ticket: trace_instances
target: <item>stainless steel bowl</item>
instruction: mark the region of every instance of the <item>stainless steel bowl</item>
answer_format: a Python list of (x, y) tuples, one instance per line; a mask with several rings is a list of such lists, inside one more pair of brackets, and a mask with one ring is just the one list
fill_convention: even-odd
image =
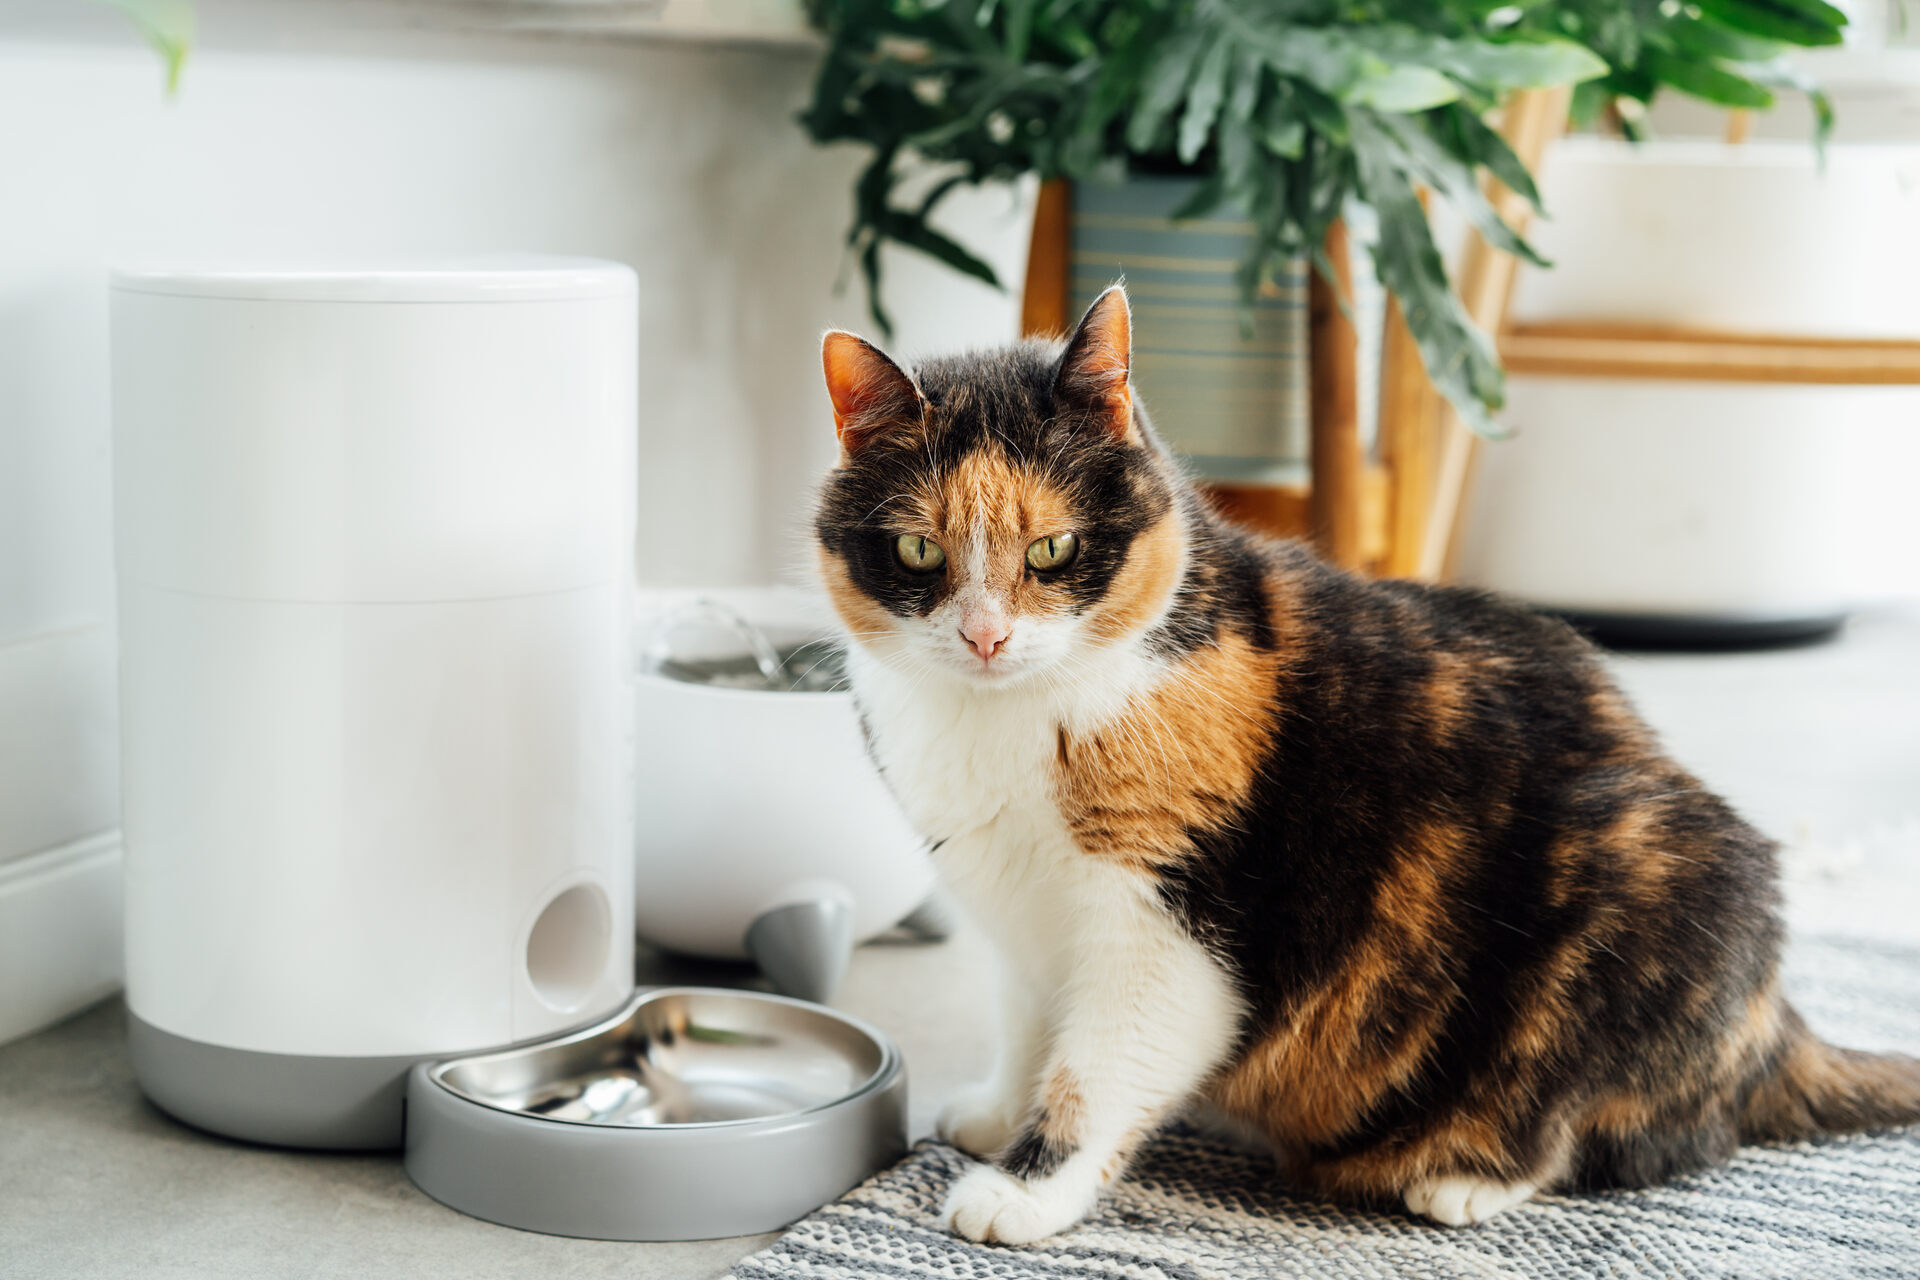
[(462, 1097), (487, 1106), (556, 1121), (637, 1127), (727, 1124), (806, 1112), (854, 1096), (888, 1064), (887, 1048), (860, 1025), (821, 1007), (719, 989), (670, 989), (648, 993), (613, 1026), (601, 1025), (535, 1046), (443, 1062), (430, 1069), (430, 1079)]
[(690, 1239), (774, 1230), (840, 1194), (905, 1152), (905, 1075), (898, 1050), (878, 1029), (824, 1007), (766, 994), (699, 988), (666, 988), (643, 993), (614, 1017), (580, 1030), (521, 1046), (419, 1065), (408, 1082), (407, 1169), (422, 1190), (458, 1210), (511, 1226), (565, 1235), (638, 1240)]

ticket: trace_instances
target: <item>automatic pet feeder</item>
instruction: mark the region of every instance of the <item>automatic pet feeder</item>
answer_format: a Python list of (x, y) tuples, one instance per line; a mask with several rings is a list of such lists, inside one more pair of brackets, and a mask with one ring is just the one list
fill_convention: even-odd
[(884, 1034), (833, 1011), (755, 992), (634, 991), (634, 685), (631, 589), (635, 494), (636, 284), (627, 267), (577, 259), (496, 259), (383, 267), (121, 270), (112, 281), (112, 316), (130, 1045), (139, 1084), (164, 1109), (199, 1128), (283, 1146), (408, 1149), (408, 1169), (426, 1192), (474, 1215), (543, 1231), (633, 1240), (770, 1230), (843, 1190), (904, 1149), (902, 1064)]

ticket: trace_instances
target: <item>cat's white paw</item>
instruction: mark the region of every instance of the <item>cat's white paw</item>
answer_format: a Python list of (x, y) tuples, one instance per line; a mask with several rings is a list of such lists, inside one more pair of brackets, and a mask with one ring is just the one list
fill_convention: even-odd
[(954, 1184), (946, 1200), (943, 1216), (954, 1233), (982, 1243), (1025, 1244), (1051, 1236), (1077, 1223), (1091, 1207), (1091, 1197), (1072, 1194), (1072, 1189), (1053, 1179), (1030, 1183), (985, 1165), (974, 1167)]
[(1024, 1109), (1024, 1103), (1011, 1103), (996, 1089), (988, 1085), (976, 1085), (962, 1091), (945, 1104), (936, 1121), (936, 1131), (943, 1140), (974, 1156), (989, 1157), (1004, 1149), (1017, 1135)]
[(1420, 1180), (1406, 1190), (1404, 1200), (1410, 1210), (1445, 1225), (1458, 1226), (1480, 1223), (1531, 1198), (1537, 1189), (1532, 1183), (1507, 1183), (1467, 1176), (1452, 1176)]

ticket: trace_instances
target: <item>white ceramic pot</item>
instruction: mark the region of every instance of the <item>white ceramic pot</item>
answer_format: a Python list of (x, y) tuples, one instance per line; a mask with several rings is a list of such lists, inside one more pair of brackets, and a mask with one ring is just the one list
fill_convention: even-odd
[[(642, 938), (670, 950), (708, 957), (757, 960), (781, 990), (819, 1000), (831, 992), (853, 944), (890, 929), (924, 902), (934, 886), (929, 857), (868, 757), (850, 692), (771, 692), (691, 683), (642, 670), (636, 685), (637, 755), (636, 925)], [(747, 645), (732, 627), (683, 612), (695, 599), (715, 600), (764, 630), (777, 645), (827, 636), (823, 606), (798, 591), (736, 590), (642, 594), (638, 631), (642, 655), (660, 639), (663, 620), (677, 616), (668, 642), (677, 658), (745, 654)]]
[[(1484, 448), (1475, 513), (1463, 551), (1468, 579), (1571, 613), (1695, 620), (1704, 632), (1817, 631), (1859, 605), (1920, 587), (1910, 549), (1920, 542), (1908, 490), (1920, 407), (1920, 389), (1516, 378), (1509, 413), (1517, 435)], [(1910, 461), (1891, 468), (1881, 460), (1905, 456)]]
[[(1462, 550), (1463, 578), (1568, 611), (1624, 620), (1658, 619), (1730, 635), (1830, 624), (1861, 604), (1920, 592), (1920, 567), (1908, 549), (1920, 541), (1920, 522), (1901, 481), (1920, 468), (1920, 388), (1515, 377), (1505, 420), (1515, 438), (1487, 447)], [(1533, 237), (1555, 268), (1524, 272), (1513, 303), (1517, 321), (1583, 320), (1829, 337), (1920, 336), (1920, 293), (1900, 283), (1920, 279), (1920, 147), (1834, 146), (1823, 176), (1809, 147), (1789, 144), (1622, 143), (1573, 138), (1551, 148), (1540, 182), (1550, 215)]]

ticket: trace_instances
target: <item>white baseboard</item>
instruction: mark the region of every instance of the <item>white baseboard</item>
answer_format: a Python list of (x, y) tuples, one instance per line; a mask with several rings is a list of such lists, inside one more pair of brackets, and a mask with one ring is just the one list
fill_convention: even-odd
[(102, 623), (44, 633), (11, 641), (0, 637), (0, 865), (28, 859), (118, 826), (117, 665), (113, 629)]
[(122, 913), (121, 848), (118, 832), (107, 832), (0, 865), (0, 1044), (21, 1037), (59, 1020), (114, 992), (122, 982)]

